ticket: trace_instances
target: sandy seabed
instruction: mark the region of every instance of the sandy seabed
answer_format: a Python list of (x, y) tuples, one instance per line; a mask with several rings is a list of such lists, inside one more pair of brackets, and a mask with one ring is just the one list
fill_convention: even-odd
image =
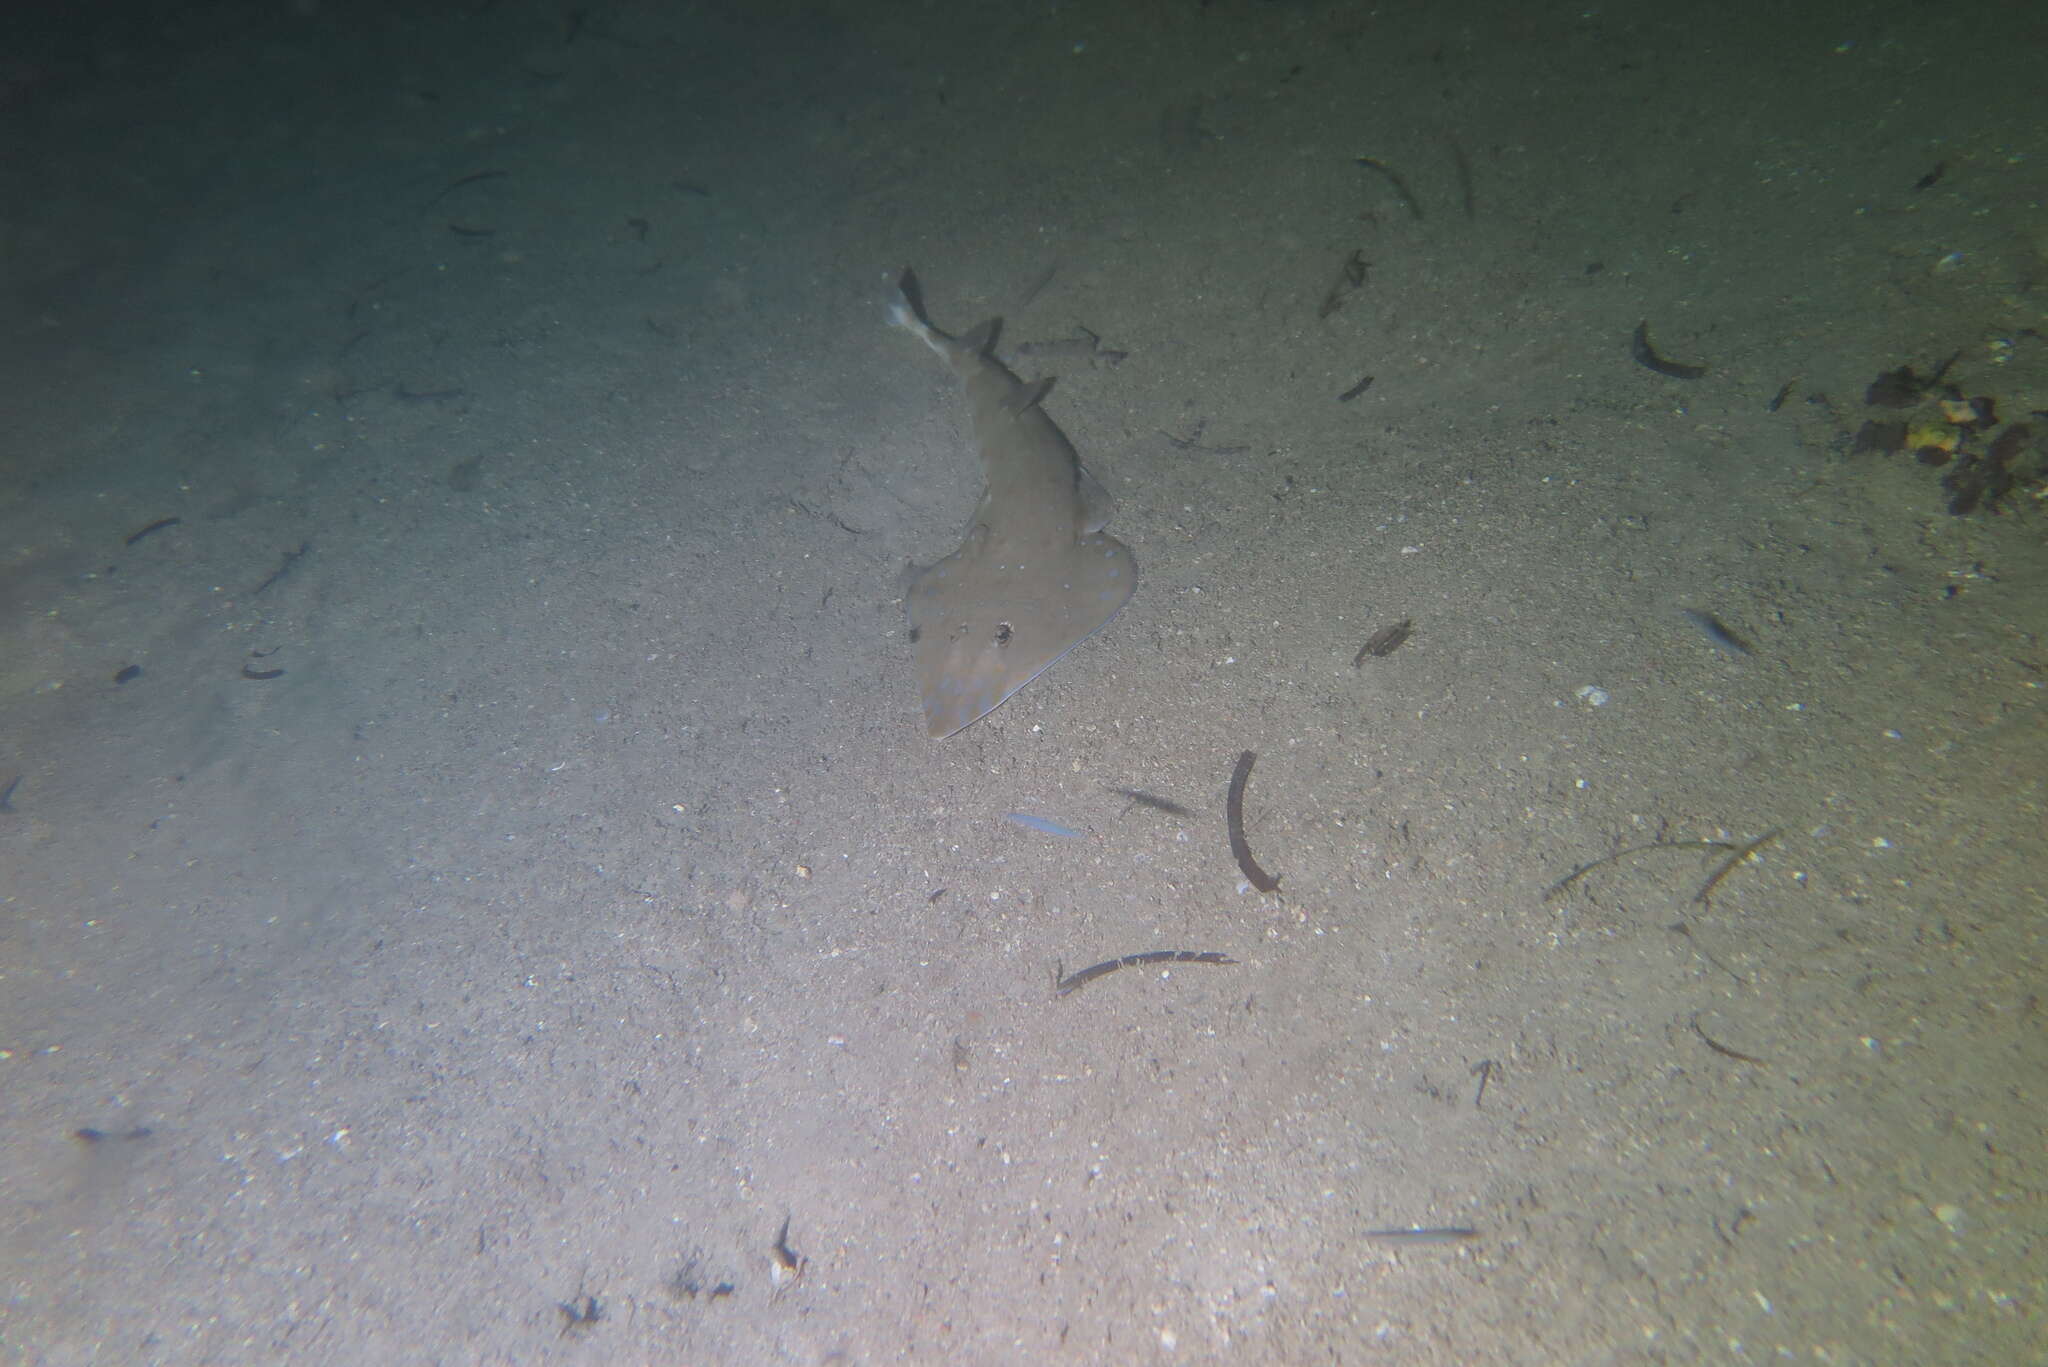
[[(2017, 1363), (2048, 1338), (2043, 895), (2048, 679), (2048, 131), (2039, 7), (1352, 4), (502, 4), (141, 6), (20, 24), (0, 85), (0, 1097), (0, 1360), (9, 1363)], [(1008, 356), (1111, 493), (1142, 578), (1125, 612), (979, 724), (934, 744), (917, 715), (902, 573), (957, 546), (980, 485), (958, 387), (882, 308), (907, 263), (950, 328), (1000, 313)], [(1224, 831), (1225, 784), (1250, 749), (1245, 841), (1282, 889), (1252, 888)], [(1134, 964), (1056, 997), (1059, 973), (1160, 949), (1236, 960)], [(2006, 487), (1950, 512), (2003, 439)], [(1877, 377), (1910, 365), (1902, 408), (1867, 403)]]

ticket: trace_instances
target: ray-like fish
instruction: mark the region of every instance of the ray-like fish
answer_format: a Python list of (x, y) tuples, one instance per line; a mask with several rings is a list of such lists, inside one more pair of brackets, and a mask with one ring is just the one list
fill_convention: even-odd
[(926, 317), (916, 276), (906, 269), (890, 305), (891, 321), (913, 332), (949, 363), (966, 387), (986, 485), (961, 546), (952, 555), (915, 575), (905, 596), (916, 650), (916, 671), (930, 737), (943, 739), (986, 715), (1120, 611), (1136, 587), (1136, 564), (1129, 547), (1101, 531), (1112, 510), (1111, 498), (1081, 466), (1073, 447), (1040, 406), (1051, 379), (1025, 384), (991, 355), (1000, 321), (991, 319), (958, 339), (935, 328)]

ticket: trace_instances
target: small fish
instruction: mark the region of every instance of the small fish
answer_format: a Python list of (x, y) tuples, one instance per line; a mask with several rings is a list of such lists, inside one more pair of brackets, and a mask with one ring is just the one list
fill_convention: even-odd
[(1750, 646), (1710, 612), (1689, 608), (1682, 608), (1681, 614), (1699, 630), (1718, 648), (1728, 653), (1746, 655), (1751, 654)]
[(1472, 1227), (1432, 1227), (1412, 1226), (1369, 1230), (1364, 1232), (1364, 1237), (1376, 1241), (1410, 1245), (1419, 1245), (1464, 1242), (1478, 1238), (1480, 1233)]
[(1076, 839), (1084, 838), (1084, 833), (1057, 824), (1032, 814), (1020, 812), (1010, 812), (1005, 814), (1007, 819), (1017, 824), (1054, 836)]

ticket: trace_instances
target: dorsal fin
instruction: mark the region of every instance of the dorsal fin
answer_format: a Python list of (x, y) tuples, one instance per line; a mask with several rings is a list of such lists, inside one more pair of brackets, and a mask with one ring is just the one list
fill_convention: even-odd
[(1020, 414), (1041, 403), (1053, 386), (1055, 377), (1047, 376), (1022, 385), (1005, 400), (1004, 407), (1013, 413)]
[(960, 344), (973, 354), (986, 356), (990, 354), (1000, 331), (1002, 320), (998, 317), (985, 320), (958, 339)]

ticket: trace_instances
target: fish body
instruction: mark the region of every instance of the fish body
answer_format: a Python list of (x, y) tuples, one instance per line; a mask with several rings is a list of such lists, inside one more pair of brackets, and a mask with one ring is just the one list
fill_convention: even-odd
[(992, 319), (957, 338), (935, 327), (925, 313), (915, 275), (905, 270), (889, 306), (890, 317), (946, 360), (966, 390), (985, 485), (959, 549), (913, 577), (905, 599), (916, 647), (916, 671), (929, 736), (948, 737), (986, 715), (1117, 614), (1136, 589), (1136, 560), (1127, 546), (1103, 530), (1114, 503), (1083, 467), (1074, 448), (1041, 406), (1052, 381), (1024, 382), (991, 355), (1000, 322)]

